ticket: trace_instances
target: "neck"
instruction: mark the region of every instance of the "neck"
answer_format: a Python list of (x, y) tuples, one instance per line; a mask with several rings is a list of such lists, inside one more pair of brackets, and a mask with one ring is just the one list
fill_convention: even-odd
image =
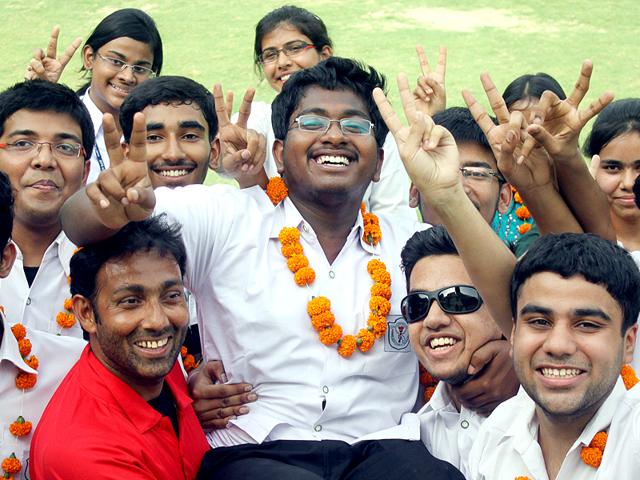
[(569, 450), (580, 435), (595, 412), (591, 412), (578, 416), (551, 416), (544, 412), (540, 407), (536, 407), (536, 415), (539, 421), (539, 431), (538, 442), (541, 448), (548, 476), (550, 480), (555, 479)]
[(59, 221), (51, 225), (33, 227), (16, 221), (12, 231), (12, 236), (13, 240), (18, 246), (23, 256), (23, 265), (29, 267), (36, 267), (40, 266), (43, 257), (47, 249), (55, 239), (61, 233), (61, 225)]
[(457, 395), (454, 395), (452, 389), (452, 385), (448, 383), (445, 383), (444, 386), (451, 401), (458, 412), (462, 411), (461, 410), (461, 404), (458, 399)]
[(319, 242), (327, 259), (331, 265), (345, 244), (348, 235), (355, 223), (358, 215), (360, 201), (332, 202), (332, 205), (324, 205), (317, 202), (311, 203), (298, 200), (294, 196), (290, 196), (291, 200), (306, 221), (310, 224), (317, 236)]
[(621, 219), (617, 216), (612, 214), (611, 217), (612, 222), (617, 238), (624, 246), (629, 251), (640, 250), (640, 218), (632, 220)]
[(114, 119), (116, 127), (120, 133), (121, 129), (119, 121), (119, 110), (112, 107), (107, 103), (99, 99), (95, 94), (93, 89), (89, 89), (89, 96), (93, 102), (103, 114), (108, 113), (112, 115)]

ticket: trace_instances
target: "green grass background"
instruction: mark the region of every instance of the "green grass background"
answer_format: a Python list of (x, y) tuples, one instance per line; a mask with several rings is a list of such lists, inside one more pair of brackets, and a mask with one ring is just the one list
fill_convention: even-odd
[[(500, 91), (518, 75), (543, 71), (555, 76), (569, 92), (577, 78), (582, 60), (590, 57), (595, 65), (589, 101), (605, 90), (612, 90), (617, 98), (639, 96), (640, 78), (640, 44), (637, 40), (637, 2), (632, 0), (613, 2), (581, 0), (522, 2), (495, 0), (489, 4), (485, 2), (439, 0), (361, 1), (314, 0), (295, 3), (316, 12), (325, 21), (334, 42), (334, 54), (360, 59), (374, 66), (387, 75), (392, 99), (396, 104), (395, 77), (401, 71), (414, 80), (420, 72), (414, 47), (418, 43), (424, 44), (429, 59), (436, 63), (438, 45), (448, 46), (447, 87), (449, 106), (463, 104), (460, 89), (467, 88), (486, 104), (478, 77), (482, 71), (489, 71)], [(249, 86), (257, 87), (257, 99), (270, 101), (275, 93), (254, 71), (252, 60), (254, 26), (262, 16), (283, 3), (257, 0), (231, 2), (214, 0), (168, 1), (122, 1), (64, 0), (32, 1), (0, 0), (2, 10), (0, 78), (0, 89), (21, 80), (34, 47), (46, 48), (52, 25), (61, 25), (59, 52), (77, 36), (85, 39), (102, 18), (118, 8), (135, 7), (143, 9), (156, 20), (163, 39), (165, 56), (163, 73), (189, 76), (209, 87), (218, 82), (239, 95)], [(81, 62), (77, 54), (61, 79), (73, 88), (83, 83), (78, 73)]]

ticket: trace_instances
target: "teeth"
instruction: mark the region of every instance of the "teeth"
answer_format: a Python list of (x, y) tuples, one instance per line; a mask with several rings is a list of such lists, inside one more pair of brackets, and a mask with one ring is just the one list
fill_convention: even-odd
[(439, 337), (437, 338), (433, 338), (430, 342), (430, 347), (433, 349), (437, 349), (437, 348), (453, 346), (457, 341), (456, 339), (449, 337)]
[(582, 372), (577, 369), (570, 369), (561, 368), (563, 369), (553, 368), (541, 368), (543, 376), (551, 378), (569, 378), (577, 376)]
[(169, 338), (166, 338), (161, 340), (155, 341), (141, 341), (135, 342), (136, 345), (142, 348), (149, 349), (155, 349), (164, 347), (168, 342)]
[(340, 156), (322, 155), (316, 159), (317, 163), (322, 165), (326, 164), (335, 165), (340, 165), (347, 166), (349, 165), (349, 161), (345, 156)]
[(289, 74), (281, 76), (281, 81), (285, 82), (290, 78), (291, 74)]
[(184, 176), (188, 174), (188, 170), (163, 170), (158, 172), (160, 176), (171, 177), (175, 177)]
[(130, 89), (125, 89), (118, 86), (110, 83), (109, 85), (116, 90), (117, 90), (123, 93), (128, 94), (130, 91)]

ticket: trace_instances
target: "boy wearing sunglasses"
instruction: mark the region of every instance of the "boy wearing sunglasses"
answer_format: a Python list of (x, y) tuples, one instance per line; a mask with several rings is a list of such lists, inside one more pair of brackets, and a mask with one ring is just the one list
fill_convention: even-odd
[(438, 458), (445, 460), (459, 468), (468, 454), (484, 417), (458, 403), (451, 391), (452, 387), (462, 385), (472, 377), (468, 373), (471, 357), (476, 350), (490, 342), (501, 339), (501, 335), (476, 289), (472, 284), (454, 244), (443, 226), (436, 226), (428, 230), (415, 233), (408, 241), (402, 251), (402, 267), (406, 276), (408, 294), (401, 302), (402, 313), (409, 324), (409, 333), (412, 347), (423, 367), (440, 381), (428, 403), (417, 413), (421, 426), (421, 438), (430, 452)]

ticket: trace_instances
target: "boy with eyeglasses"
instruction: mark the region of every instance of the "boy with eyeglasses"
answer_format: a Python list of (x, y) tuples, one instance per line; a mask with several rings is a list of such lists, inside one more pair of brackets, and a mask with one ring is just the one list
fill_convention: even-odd
[(0, 169), (9, 176), (15, 196), (15, 220), (11, 237), (19, 253), (8, 278), (0, 280), (0, 303), (10, 321), (22, 321), (26, 327), (60, 335), (83, 336), (80, 327), (67, 307), (65, 300), (70, 296), (68, 283), (69, 261), (76, 247), (61, 230), (60, 211), (64, 201), (83, 186), (89, 172), (88, 152), (92, 151), (94, 144), (93, 126), (88, 112), (76, 94), (65, 86), (37, 80), (20, 83), (0, 93)]

